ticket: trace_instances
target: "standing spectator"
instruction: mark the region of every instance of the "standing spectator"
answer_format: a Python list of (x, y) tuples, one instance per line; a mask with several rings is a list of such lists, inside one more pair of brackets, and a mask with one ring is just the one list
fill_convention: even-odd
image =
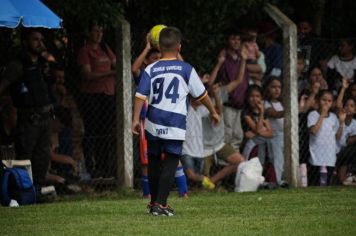
[[(243, 133), (241, 125), (241, 112), (244, 106), (244, 102), (246, 95), (248, 87), (248, 75), (247, 68), (244, 68), (244, 77), (242, 81), (234, 90), (229, 93), (229, 97), (228, 101), (224, 103), (224, 112), (225, 134), (225, 143), (231, 144), (235, 150), (238, 150), (243, 138)], [(240, 39), (240, 33), (236, 31), (231, 31), (228, 36), (227, 43), (227, 47), (220, 52), (220, 55), (224, 55), (225, 59), (223, 63), (219, 72), (221, 76), (221, 81), (224, 86), (234, 80), (239, 72), (240, 68), (241, 58), (239, 51), (241, 42)]]
[(110, 144), (115, 140), (113, 132), (115, 129), (115, 80), (116, 70), (114, 69), (116, 64), (116, 57), (107, 44), (103, 43), (103, 27), (98, 21), (92, 21), (89, 25), (89, 30), (88, 41), (81, 49), (78, 56), (78, 62), (81, 68), (83, 78), (80, 89), (79, 105), (82, 115), (85, 128), (85, 133), (83, 143), (85, 160), (87, 169), (93, 178), (100, 177), (110, 177), (114, 176), (115, 170), (115, 163), (110, 152)]
[(309, 20), (307, 20), (303, 19), (298, 22), (298, 47), (304, 55), (305, 59), (305, 71), (309, 71), (311, 67), (320, 66), (326, 63), (324, 63), (325, 58), (327, 58), (326, 52), (328, 51), (323, 48), (325, 47), (323, 42), (316, 37), (318, 36), (314, 34), (312, 26)]
[(356, 58), (353, 51), (354, 49), (354, 44), (351, 40), (347, 39), (342, 39), (339, 44), (339, 54), (335, 55), (328, 61), (327, 66), (327, 76), (329, 88), (333, 90), (334, 94), (341, 88), (342, 78), (345, 78), (352, 82), (356, 79)]
[(37, 188), (43, 186), (50, 159), (51, 135), (51, 120), (53, 116), (53, 107), (51, 103), (50, 96), (49, 75), (45, 73), (49, 71), (47, 62), (40, 56), (44, 48), (42, 33), (37, 29), (29, 29), (23, 32), (23, 50), (16, 60), (10, 62), (5, 71), (4, 76), (0, 83), (0, 94), (3, 93), (6, 87), (10, 86), (11, 95), (14, 105), (17, 109), (17, 122), (15, 146), (17, 159), (31, 159), (34, 183)]
[(264, 34), (263, 39), (264, 47), (262, 50), (265, 56), (265, 60), (267, 68), (266, 71), (266, 76), (272, 76), (279, 77), (282, 75), (283, 63), (283, 48), (281, 44), (280, 44), (276, 41), (278, 36), (277, 27), (272, 27), (274, 26), (271, 22), (267, 22), (262, 26)]
[(308, 126), (310, 135), (309, 140), (310, 160), (309, 158), (310, 167), (308, 173), (308, 182), (314, 185), (327, 185), (333, 171), (336, 160), (336, 140), (341, 136), (336, 134), (343, 131), (339, 127), (343, 127), (344, 121), (340, 116), (340, 122), (336, 115), (330, 111), (333, 101), (333, 96), (331, 92), (327, 90), (320, 90), (317, 100), (319, 108), (309, 113), (308, 118)]
[(266, 85), (267, 91), (264, 102), (265, 112), (270, 123), (272, 128), (273, 137), (267, 140), (267, 144), (269, 156), (269, 158), (272, 158), (276, 176), (277, 183), (281, 186), (287, 185), (283, 180), (284, 164), (284, 152), (283, 154), (284, 146), (284, 134), (283, 130), (284, 126), (284, 109), (281, 100), (282, 82), (276, 77), (270, 77)]

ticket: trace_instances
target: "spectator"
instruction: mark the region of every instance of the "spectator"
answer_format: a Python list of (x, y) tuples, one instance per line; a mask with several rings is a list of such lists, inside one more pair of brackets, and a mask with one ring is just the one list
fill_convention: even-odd
[(312, 185), (327, 185), (333, 172), (336, 160), (336, 139), (340, 137), (338, 134), (342, 131), (341, 129), (344, 119), (340, 117), (339, 120), (335, 114), (330, 111), (333, 101), (333, 96), (331, 92), (327, 90), (320, 90), (317, 100), (318, 106), (319, 108), (309, 113), (308, 118), (308, 126), (310, 135), (309, 138), (309, 147), (311, 156), (309, 160), (310, 166), (308, 173), (308, 182)]
[(254, 147), (257, 145), (259, 146), (259, 150), (258, 154), (261, 164), (264, 165), (265, 159), (265, 155), (264, 150), (267, 139), (273, 137), (272, 129), (270, 123), (266, 120), (264, 116), (265, 114), (263, 105), (261, 87), (254, 85), (249, 87), (246, 100), (248, 105), (242, 114), (242, 118), (245, 137), (245, 144), (243, 148), (243, 154), (248, 160), (250, 157), (250, 155)]
[(267, 91), (264, 104), (265, 112), (270, 123), (272, 128), (273, 137), (267, 140), (267, 144), (268, 148), (269, 158), (272, 158), (276, 176), (277, 183), (281, 186), (287, 185), (283, 178), (284, 170), (284, 131), (284, 110), (281, 101), (282, 82), (276, 77), (270, 77), (266, 85)]
[[(224, 113), (225, 135), (225, 143), (229, 143), (236, 150), (238, 150), (243, 138), (243, 134), (241, 126), (241, 112), (244, 105), (244, 101), (248, 87), (248, 75), (247, 70), (248, 69), (244, 68), (244, 76), (243, 80), (234, 90), (229, 93), (229, 99), (224, 104)], [(240, 47), (240, 33), (236, 31), (232, 31), (228, 33), (227, 43), (227, 47), (220, 52), (220, 55), (226, 58), (219, 71), (221, 78), (222, 85), (226, 85), (235, 79), (240, 70), (241, 58), (239, 51)]]
[(0, 94), (3, 93), (6, 87), (10, 86), (11, 94), (14, 105), (17, 109), (17, 118), (16, 139), (15, 146), (17, 159), (31, 159), (33, 174), (34, 185), (39, 189), (44, 183), (50, 159), (51, 131), (51, 120), (53, 116), (53, 106), (51, 103), (49, 85), (48, 63), (40, 56), (44, 48), (42, 33), (37, 29), (33, 28), (24, 30), (23, 35), (23, 50), (16, 60), (9, 63), (3, 76), (4, 76), (0, 83)]
[(245, 45), (248, 49), (249, 53), (248, 54), (247, 65), (247, 69), (249, 77), (249, 84), (256, 84), (260, 86), (262, 86), (262, 82), (263, 76), (266, 70), (265, 58), (264, 54), (260, 51), (258, 46), (256, 42), (257, 38), (257, 29), (252, 27), (248, 27), (243, 35), (241, 40), (243, 45)]
[(298, 22), (298, 48), (303, 54), (305, 58), (305, 71), (309, 71), (312, 67), (324, 65), (324, 61), (327, 57), (324, 43), (320, 40), (318, 40), (317, 35), (314, 34), (312, 26), (309, 20), (303, 19)]
[(273, 23), (269, 22), (267, 22), (262, 26), (263, 34), (262, 39), (264, 46), (262, 50), (265, 56), (265, 60), (267, 68), (266, 71), (266, 76), (272, 76), (279, 77), (282, 75), (283, 67), (283, 47), (276, 41), (278, 36), (277, 27), (275, 27)]
[(334, 94), (341, 88), (342, 78), (345, 78), (352, 82), (356, 79), (356, 58), (353, 51), (354, 49), (354, 43), (350, 40), (344, 39), (340, 41), (339, 48), (339, 54), (335, 55), (328, 61), (327, 66), (328, 70), (327, 71), (327, 76), (329, 88), (333, 90)]
[(85, 160), (87, 169), (93, 178), (102, 177), (112, 177), (115, 173), (115, 162), (109, 145), (114, 142), (115, 118), (115, 78), (116, 72), (115, 68), (116, 62), (116, 57), (109, 47), (102, 41), (103, 35), (103, 27), (98, 21), (93, 21), (88, 25), (89, 33), (88, 40), (85, 46), (81, 48), (78, 57), (78, 62), (81, 67), (83, 78), (80, 89), (79, 106), (83, 119), (85, 130), (83, 143)]
[(304, 56), (300, 53), (298, 53), (297, 58), (297, 68), (298, 86), (298, 94), (300, 94), (305, 88), (306, 90), (307, 84), (308, 86), (308, 81), (304, 72), (305, 65), (305, 61)]
[[(203, 129), (204, 157), (205, 155), (204, 172), (203, 170), (204, 175), (209, 176), (213, 158), (213, 156), (227, 164), (224, 168), (209, 178), (213, 183), (217, 183), (220, 180), (236, 171), (238, 164), (244, 161), (244, 157), (237, 152), (232, 146), (224, 141), (224, 137), (225, 127), (224, 120), (221, 120), (217, 126), (213, 126), (210, 119), (205, 116), (202, 120)], [(244, 46), (238, 54), (241, 59), (238, 72), (234, 80), (230, 82), (226, 85), (221, 87), (217, 84), (212, 85), (209, 90), (210, 94), (214, 99), (217, 111), (221, 114), (223, 108), (222, 103), (228, 99), (228, 94), (236, 89), (244, 80), (247, 55), (247, 48)], [(209, 80), (209, 84), (213, 84), (219, 71), (221, 66), (224, 65), (225, 57), (220, 53), (218, 61), (212, 72)]]

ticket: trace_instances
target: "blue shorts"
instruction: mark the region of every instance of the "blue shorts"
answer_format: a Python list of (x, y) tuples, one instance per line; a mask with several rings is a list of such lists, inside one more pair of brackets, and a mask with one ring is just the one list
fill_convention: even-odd
[(160, 139), (156, 139), (154, 140), (147, 140), (148, 150), (148, 154), (159, 155), (162, 153), (168, 153), (175, 154), (181, 156), (182, 152), (183, 140), (172, 140)]
[(203, 172), (204, 160), (204, 158), (193, 157), (188, 155), (183, 155), (181, 159), (182, 164), (184, 169), (186, 170), (188, 169), (192, 169), (195, 173), (200, 174)]

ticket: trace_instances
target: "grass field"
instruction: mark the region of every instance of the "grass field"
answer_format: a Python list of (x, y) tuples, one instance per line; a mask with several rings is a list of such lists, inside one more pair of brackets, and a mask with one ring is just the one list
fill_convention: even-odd
[(182, 199), (175, 197), (173, 191), (170, 203), (177, 213), (175, 217), (154, 217), (147, 214), (145, 208), (147, 201), (138, 198), (136, 194), (116, 194), (98, 198), (78, 197), (74, 199), (62, 199), (52, 204), (42, 204), (16, 208), (0, 207), (0, 235), (79, 235), (83, 236), (92, 235), (230, 235), (356, 235), (356, 188), (348, 187), (340, 187), (336, 188), (313, 188), (303, 189), (263, 191), (252, 193), (231, 193), (207, 192), (191, 193), (189, 199)]

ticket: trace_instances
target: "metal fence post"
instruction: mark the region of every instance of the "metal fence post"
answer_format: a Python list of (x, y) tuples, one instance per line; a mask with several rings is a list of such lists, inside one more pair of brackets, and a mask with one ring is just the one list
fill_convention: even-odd
[(296, 25), (276, 7), (270, 4), (266, 4), (265, 10), (269, 15), (283, 30), (283, 44), (284, 48), (283, 63), (284, 63), (283, 70), (283, 84), (284, 88), (283, 103), (285, 113), (284, 126), (284, 142), (285, 172), (288, 183), (293, 187), (297, 187), (298, 181), (297, 177), (299, 162), (299, 147), (298, 124), (298, 101), (297, 78), (296, 65), (297, 67), (297, 34)]
[(117, 136), (117, 166), (118, 164), (117, 173), (117, 179), (119, 185), (127, 187), (133, 187), (133, 144), (131, 128), (132, 122), (132, 95), (131, 62), (130, 25), (125, 19), (120, 18), (116, 32), (117, 44), (116, 43), (117, 65), (116, 102)]

